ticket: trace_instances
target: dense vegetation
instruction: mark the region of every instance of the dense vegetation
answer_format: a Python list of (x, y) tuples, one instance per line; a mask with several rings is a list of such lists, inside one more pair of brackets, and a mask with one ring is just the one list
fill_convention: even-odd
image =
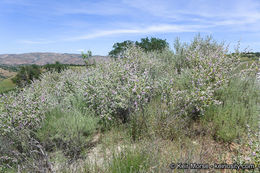
[[(34, 65), (20, 65), (16, 66), (4, 65), (0, 65), (0, 93), (3, 93), (8, 92), (12, 90), (16, 90), (17, 91), (21, 89), (25, 86), (28, 85), (34, 80), (40, 79), (41, 74), (49, 71), (51, 72), (55, 71), (59, 73), (64, 70), (70, 68), (79, 68), (84, 65), (66, 64), (62, 64), (59, 62), (54, 63), (56, 64), (48, 64), (41, 66), (33, 64)], [(2, 75), (1, 73), (1, 68), (3, 73)]]
[(41, 72), (41, 70), (39, 66), (35, 65), (31, 65), (27, 66), (24, 66), (20, 67), (20, 69), (16, 76), (13, 79), (12, 77), (13, 82), (17, 84), (20, 87), (22, 87), (26, 85), (31, 83), (33, 80), (34, 79), (39, 79)]
[[(0, 171), (45, 172), (49, 171), (68, 172), (168, 172), (170, 162), (208, 163), (223, 162), (253, 163), (257, 165), (260, 161), (258, 136), (259, 132), (258, 123), (259, 113), (257, 109), (259, 102), (259, 83), (256, 79), (258, 61), (246, 66), (241, 61), (241, 56), (239, 52), (227, 56), (228, 51), (225, 46), (214, 41), (211, 37), (203, 38), (197, 36), (190, 44), (182, 43), (178, 38), (175, 42), (175, 50), (171, 51), (167, 48), (162, 50), (146, 51), (136, 45), (130, 45), (123, 53), (123, 58), (115, 59), (78, 69), (68, 69), (60, 72), (56, 71), (50, 71), (41, 75), (40, 80), (35, 80), (20, 92), (11, 92), (1, 95), (0, 110)], [(231, 152), (224, 145), (236, 146)]]
[(69, 69), (67, 68), (71, 65), (65, 64), (61, 64), (60, 62), (56, 61), (55, 64), (47, 64), (42, 67), (48, 71), (57, 71), (59, 73), (64, 70), (67, 69)]
[(260, 58), (260, 52), (247, 52), (242, 54), (243, 57), (253, 58), (257, 59), (255, 58)]
[(69, 68), (69, 67), (73, 65), (65, 64), (61, 64), (61, 63), (57, 61), (55, 64), (48, 64), (41, 66), (33, 64), (31, 65), (27, 65), (19, 66), (19, 70), (16, 75), (16, 76), (12, 78), (12, 81), (19, 87), (23, 87), (29, 84), (31, 84), (32, 81), (35, 80), (39, 79), (42, 73), (45, 72), (51, 71), (52, 72), (54, 71), (59, 73), (64, 70)]
[(142, 49), (146, 52), (156, 51), (160, 51), (161, 52), (165, 49), (169, 48), (169, 44), (164, 40), (157, 38), (152, 37), (152, 38), (149, 39), (147, 36), (146, 38), (142, 38), (140, 42), (137, 41), (135, 42), (128, 40), (125, 41), (120, 43), (115, 43), (113, 46), (113, 50), (110, 51), (109, 54), (111, 57), (115, 57), (115, 58), (119, 57), (123, 57), (126, 50), (130, 47), (134, 45)]
[(20, 69), (19, 68), (18, 66), (12, 66), (8, 65), (0, 64), (0, 68), (3, 69), (14, 72), (16, 72)]

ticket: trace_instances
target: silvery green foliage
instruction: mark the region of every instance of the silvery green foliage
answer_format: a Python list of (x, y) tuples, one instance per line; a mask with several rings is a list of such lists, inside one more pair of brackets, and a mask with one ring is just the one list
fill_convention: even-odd
[[(4, 156), (0, 158), (0, 164), (6, 162), (21, 162), (24, 154), (15, 149), (16, 144), (20, 145), (21, 142), (26, 143), (32, 138), (29, 131), (33, 131), (39, 129), (45, 116), (46, 111), (50, 110), (58, 106), (65, 110), (71, 109), (73, 97), (84, 97), (83, 101), (87, 108), (96, 112), (96, 116), (100, 116), (102, 120), (110, 122), (118, 116), (122, 115), (127, 116), (129, 112), (139, 109), (148, 102), (151, 97), (159, 91), (159, 83), (156, 79), (156, 72), (161, 71), (162, 66), (162, 62), (151, 55), (143, 53), (139, 48), (131, 47), (125, 52), (126, 58), (108, 61), (98, 64), (96, 68), (69, 69), (59, 73), (55, 72), (42, 74), (41, 80), (33, 81), (31, 85), (26, 87), (19, 92), (11, 92), (7, 94), (1, 95), (0, 106), (0, 138), (8, 139), (6, 145), (13, 146), (13, 150), (3, 152)], [(27, 137), (17, 141), (16, 135)]]
[[(58, 105), (64, 109), (71, 109), (71, 103), (72, 99), (78, 96), (82, 97), (87, 109), (92, 110), (106, 122), (111, 122), (119, 116), (125, 116), (122, 118), (127, 118), (129, 112), (141, 109), (154, 95), (162, 94), (162, 102), (176, 112), (170, 112), (178, 116), (202, 115), (208, 106), (214, 104), (221, 104), (221, 100), (216, 97), (216, 91), (223, 86), (228, 85), (229, 81), (234, 75), (244, 77), (248, 74), (245, 70), (242, 72), (236, 69), (240, 65), (239, 54), (227, 56), (227, 49), (221, 44), (217, 44), (209, 38), (205, 39), (198, 37), (191, 44), (180, 45), (174, 55), (169, 49), (161, 53), (155, 52), (145, 53), (140, 49), (136, 47), (129, 47), (125, 53), (124, 58), (114, 59), (100, 63), (95, 67), (74, 70), (70, 69), (60, 72), (46, 73), (41, 76), (41, 80), (34, 81), (31, 85), (26, 87), (19, 92), (11, 92), (0, 96), (0, 138), (4, 138), (7, 136), (22, 136), (25, 129), (37, 130), (40, 126), (46, 111), (50, 110)], [(15, 160), (18, 156), (10, 154), (11, 155), (0, 157), (0, 165), (3, 160)], [(7, 145), (11, 146), (16, 143), (16, 139), (7, 140)], [(248, 71), (254, 72), (252, 67)], [(33, 137), (28, 134), (30, 139)], [(178, 60), (174, 61), (177, 56)]]
[[(5, 144), (0, 146), (0, 150), (3, 157), (0, 157), (0, 168), (2, 163), (25, 163), (24, 158), (31, 154), (29, 148), (33, 148), (30, 143), (30, 141), (35, 141), (35, 139), (32, 135), (34, 130), (36, 130), (41, 127), (42, 121), (45, 117), (45, 112), (54, 108), (58, 105), (65, 109), (70, 109), (71, 98), (78, 94), (83, 94), (83, 84), (81, 80), (83, 80), (85, 76), (80, 72), (71, 70), (67, 70), (60, 73), (56, 72), (43, 74), (40, 80), (34, 81), (31, 85), (24, 88), (19, 92), (11, 92), (7, 94), (1, 95), (0, 102), (0, 137)], [(6, 145), (10, 148), (2, 148)], [(22, 150), (18, 150), (19, 146)]]
[[(66, 70), (61, 73), (47, 73), (42, 75), (41, 80), (36, 80), (29, 86), (25, 88), (19, 93), (12, 92), (6, 95), (1, 95), (0, 106), (0, 132), (3, 134), (14, 130), (26, 128), (33, 128), (38, 126), (44, 116), (45, 111), (57, 105), (62, 104), (66, 110), (70, 108), (71, 97), (78, 95), (84, 95), (86, 105), (100, 116), (110, 121), (115, 116), (120, 113), (138, 109), (144, 105), (153, 95), (163, 92), (163, 100), (174, 107), (177, 113), (181, 115), (197, 112), (203, 113), (206, 107), (212, 104), (220, 104), (222, 101), (217, 99), (214, 94), (222, 86), (227, 85), (232, 76), (246, 74), (240, 72), (234, 73), (239, 65), (239, 54), (227, 56), (227, 50), (223, 44), (218, 44), (209, 37), (205, 39), (197, 36), (192, 43), (182, 45), (178, 42), (175, 47), (178, 48), (173, 56), (170, 50), (166, 50), (162, 53), (155, 52), (149, 53), (145, 53), (136, 47), (130, 47), (125, 53), (124, 58), (104, 62), (99, 64), (96, 68), (92, 68), (77, 70)], [(185, 65), (181, 66), (177, 61), (178, 67), (174, 66), (171, 59), (177, 58), (184, 58)]]
[[(182, 47), (179, 41), (177, 45), (178, 49), (175, 55), (179, 60), (181, 55), (185, 65), (178, 69), (178, 74), (170, 80), (168, 85), (165, 85), (164, 92), (163, 100), (174, 107), (177, 114), (187, 116), (196, 116), (203, 115), (205, 110), (209, 105), (216, 104), (221, 104), (221, 100), (218, 100), (215, 94), (218, 89), (228, 84), (231, 78), (235, 76), (244, 76), (248, 74), (243, 71), (236, 70), (238, 66), (239, 68), (240, 62), (239, 53), (231, 55), (227, 55), (229, 50), (223, 44), (219, 44), (213, 41), (211, 37), (204, 39), (199, 36), (197, 36), (190, 45), (184, 44)], [(178, 60), (176, 68), (179, 67)], [(252, 71), (253, 68), (248, 68)]]
[(63, 105), (64, 109), (69, 109), (71, 98), (76, 95), (84, 95), (87, 107), (96, 111), (97, 115), (108, 119), (112, 119), (114, 115), (120, 111), (132, 110), (139, 109), (141, 105), (148, 101), (157, 87), (157, 82), (154, 77), (151, 77), (151, 73), (160, 67), (161, 62), (157, 59), (148, 56), (139, 49), (135, 47), (131, 47), (126, 53), (127, 58), (109, 61), (99, 64), (97, 68), (92, 68), (76, 70), (66, 70), (60, 73), (46, 73), (42, 75), (41, 80), (34, 81), (30, 86), (26, 87), (19, 93), (12, 92), (1, 96), (0, 111), (0, 128), (1, 134), (7, 133), (15, 130), (27, 128), (36, 128), (44, 117), (44, 112), (58, 105)]
[(100, 64), (98, 68), (91, 72), (88, 77), (88, 80), (85, 84), (85, 100), (87, 104), (91, 109), (95, 110), (98, 115), (107, 120), (111, 120), (116, 116), (120, 114), (127, 114), (129, 111), (138, 109), (146, 103), (153, 95), (158, 87), (157, 81), (151, 75), (155, 69), (161, 68), (160, 61), (142, 52), (139, 48), (135, 47), (130, 47), (125, 53), (125, 58), (117, 59), (106, 63)]
[(42, 76), (41, 80), (37, 80), (33, 82), (30, 86), (23, 88), (19, 93), (13, 92), (1, 96), (1, 101), (0, 128), (1, 134), (15, 130), (27, 128), (34, 128), (38, 126), (44, 116), (44, 112), (48, 109), (54, 107), (59, 104), (64, 104), (69, 102), (69, 97), (72, 93), (68, 80), (71, 76), (75, 81), (78, 79), (76, 73), (70, 70), (67, 70), (60, 74), (55, 72), (51, 73), (47, 73)]
[(260, 159), (260, 144), (259, 142), (260, 136), (259, 132), (253, 132), (250, 128), (248, 124), (247, 126), (248, 130), (247, 139), (246, 143), (244, 144), (246, 148), (246, 150), (245, 152), (245, 148), (241, 147), (238, 149), (239, 153), (238, 157), (234, 159), (234, 161), (240, 164), (249, 164), (247, 163), (254, 164), (257, 170), (258, 167), (259, 169)]
[[(177, 49), (174, 55), (171, 51), (167, 50), (161, 53), (155, 52), (149, 53), (145, 53), (140, 49), (136, 47), (130, 47), (125, 53), (124, 58), (118, 59), (114, 59), (101, 63), (95, 68), (90, 68), (78, 70), (66, 70), (61, 73), (47, 73), (42, 75), (41, 80), (34, 81), (30, 86), (26, 87), (19, 93), (12, 92), (6, 95), (1, 95), (0, 106), (0, 130), (1, 134), (7, 133), (15, 130), (27, 128), (34, 128), (38, 126), (43, 118), (46, 110), (61, 104), (66, 109), (70, 108), (71, 97), (78, 95), (84, 95), (84, 100), (88, 108), (94, 110), (98, 115), (107, 120), (111, 120), (117, 115), (141, 108), (153, 95), (163, 93), (163, 99), (168, 105), (172, 105), (178, 114), (183, 115), (187, 115), (190, 113), (203, 113), (208, 105), (222, 103), (215, 96), (215, 92), (221, 87), (228, 84), (229, 80), (235, 75), (244, 75), (247, 73), (235, 72), (240, 63), (238, 54), (227, 56), (227, 50), (222, 44), (218, 44), (210, 38), (204, 39), (200, 37), (196, 37), (190, 45), (186, 44), (182, 45), (178, 42)], [(185, 65), (181, 66), (175, 67), (171, 60), (177, 57), (184, 59)]]

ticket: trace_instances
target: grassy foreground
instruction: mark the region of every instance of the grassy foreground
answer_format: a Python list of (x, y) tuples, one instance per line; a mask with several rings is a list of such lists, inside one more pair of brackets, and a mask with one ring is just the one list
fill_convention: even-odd
[[(122, 59), (114, 59), (86, 68), (75, 70), (69, 69), (62, 72), (50, 72), (43, 74), (40, 80), (36, 80), (30, 85), (18, 92), (11, 92), (1, 95), (0, 112), (0, 172), (119, 172), (125, 173), (146, 172), (203, 172), (203, 170), (189, 169), (170, 169), (170, 163), (227, 163), (252, 164), (256, 167), (260, 164), (259, 131), (259, 82), (255, 79), (258, 71), (258, 61), (247, 63), (241, 61), (240, 52), (227, 56), (228, 51), (224, 45), (217, 43), (210, 38), (202, 38), (198, 36), (190, 44), (182, 43), (176, 39), (174, 51), (168, 50), (146, 53), (137, 47), (129, 47)], [(257, 168), (240, 169), (241, 172), (258, 172)], [(214, 172), (222, 172), (222, 169), (210, 169)], [(231, 172), (236, 170), (226, 170)]]
[(11, 79), (12, 78), (7, 78), (9, 79), (4, 79), (0, 81), (0, 93), (6, 92), (11, 90), (15, 88), (16, 86)]

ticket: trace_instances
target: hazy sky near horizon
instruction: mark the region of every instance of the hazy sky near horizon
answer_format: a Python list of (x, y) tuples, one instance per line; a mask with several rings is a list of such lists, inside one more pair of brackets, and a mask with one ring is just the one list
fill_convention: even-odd
[(126, 40), (139, 40), (144, 37), (155, 37), (166, 39), (172, 47), (175, 38), (178, 37), (183, 41), (189, 42), (198, 32), (202, 35), (212, 35), (217, 41), (224, 41), (229, 44), (232, 50), (239, 40), (243, 49), (249, 46), (250, 51), (260, 51), (260, 0), (0, 0), (0, 54), (9, 53), (42, 52), (52, 52), (79, 53), (84, 50), (90, 50), (96, 55), (106, 55), (111, 50), (114, 43)]

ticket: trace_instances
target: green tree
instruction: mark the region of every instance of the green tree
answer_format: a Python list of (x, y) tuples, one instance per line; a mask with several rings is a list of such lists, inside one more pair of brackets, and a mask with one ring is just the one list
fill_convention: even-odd
[(167, 41), (162, 39), (151, 37), (150, 40), (147, 36), (146, 38), (142, 38), (141, 41), (142, 42), (137, 42), (137, 40), (135, 44), (140, 47), (145, 51), (147, 52), (152, 51), (160, 51), (160, 52), (167, 48), (169, 48), (169, 44), (166, 42)]
[(167, 40), (158, 39), (160, 38), (155, 38), (153, 37), (149, 39), (147, 36), (146, 38), (142, 38), (140, 42), (137, 41), (135, 42), (128, 40), (125, 41), (120, 43), (115, 43), (113, 46), (113, 50), (110, 51), (109, 54), (112, 57), (122, 57), (124, 53), (128, 47), (134, 45), (138, 46), (143, 49), (143, 50), (147, 52), (152, 51), (160, 51), (160, 52), (165, 49), (169, 47), (169, 44), (165, 41)]
[[(92, 65), (94, 65), (90, 63), (90, 61), (89, 60), (91, 56), (92, 58), (92, 53), (89, 49), (87, 52), (87, 53), (82, 52), (82, 58), (86, 66), (87, 67)], [(95, 66), (95, 61), (94, 64)]]
[(44, 65), (44, 68), (48, 71), (57, 71), (59, 73), (64, 70), (68, 68), (69, 65), (65, 64), (61, 64), (60, 62), (56, 61), (55, 64), (48, 64)]
[(129, 46), (134, 45), (134, 42), (129, 40), (126, 40), (126, 41), (119, 43), (115, 43), (113, 46), (113, 50), (110, 51), (109, 54), (111, 57), (118, 58), (122, 57), (124, 53)]
[(38, 79), (40, 77), (41, 71), (40, 67), (37, 65), (31, 65), (27, 66), (22, 66), (17, 74), (13, 79), (12, 77), (13, 82), (17, 84), (20, 87), (22, 87), (26, 85), (31, 83), (31, 81), (35, 80), (33, 79)]

